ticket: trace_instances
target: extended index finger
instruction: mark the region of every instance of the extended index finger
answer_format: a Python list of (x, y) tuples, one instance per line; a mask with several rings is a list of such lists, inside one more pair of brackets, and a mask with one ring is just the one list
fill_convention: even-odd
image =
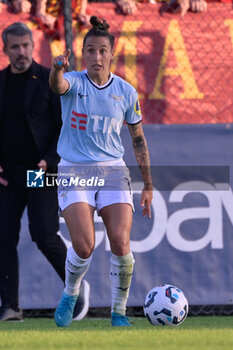
[(64, 58), (68, 59), (68, 57), (69, 57), (71, 53), (71, 49), (68, 49), (65, 54), (64, 57)]

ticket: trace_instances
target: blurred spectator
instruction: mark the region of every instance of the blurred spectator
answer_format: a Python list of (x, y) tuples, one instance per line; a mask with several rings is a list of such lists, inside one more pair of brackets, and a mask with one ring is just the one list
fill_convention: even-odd
[(173, 13), (176, 13), (181, 12), (181, 16), (183, 17), (186, 13), (187, 11), (196, 12), (202, 12), (206, 11), (207, 7), (207, 2), (204, 0), (151, 0), (115, 0), (117, 11), (123, 14), (124, 15), (131, 15), (136, 13), (137, 11), (137, 4), (138, 2), (149, 3), (164, 2), (168, 3), (167, 10)]
[(16, 13), (29, 13), (31, 9), (31, 3), (27, 0), (7, 0), (6, 2), (11, 12)]
[(181, 8), (181, 16), (183, 17), (188, 10), (189, 10), (192, 12), (202, 12), (206, 11), (207, 7), (207, 2), (204, 0), (181, 0), (180, 4)]
[(173, 13), (177, 13), (180, 12), (182, 17), (188, 12), (186, 11), (197, 12), (202, 12), (206, 11), (207, 7), (207, 2), (204, 0), (170, 0), (169, 2), (168, 0), (168, 5), (167, 10)]
[[(36, 2), (36, 6), (35, 15), (36, 17), (41, 19), (44, 24), (51, 28), (54, 27), (56, 21), (58, 16), (62, 14), (63, 14), (63, 0), (37, 0)], [(89, 22), (90, 17), (86, 14), (88, 0), (73, 0), (71, 1), (72, 9), (72, 18), (77, 20), (80, 24), (84, 25)]]
[(6, 0), (0, 0), (0, 14), (2, 12), (4, 7), (3, 4), (6, 4)]
[(116, 3), (117, 11), (123, 14), (124, 15), (135, 14), (137, 10), (137, 2), (134, 0), (116, 0), (115, 3)]
[[(36, 22), (41, 30), (45, 33), (46, 36), (55, 39), (60, 39), (60, 32), (62, 31), (63, 23), (63, 0), (37, 0), (36, 6), (32, 20)], [(72, 12), (72, 19), (77, 20), (78, 24), (82, 26), (89, 23), (89, 17), (86, 12), (88, 0), (71, 0)]]
[(137, 3), (139, 2), (144, 3), (148, 3), (155, 4), (158, 2), (160, 2), (160, 0), (158, 0), (156, 3), (156, 0), (115, 0), (116, 8), (117, 8), (117, 12), (121, 13), (124, 15), (128, 15), (135, 14), (137, 11)]
[[(189, 11), (197, 13), (207, 11), (207, 2), (218, 2), (229, 3), (233, 0), (88, 0), (72, 0), (72, 11), (73, 19), (76, 19), (81, 26), (88, 24), (90, 17), (87, 13), (87, 6), (88, 2), (115, 2), (116, 6), (116, 11), (124, 15), (131, 15), (137, 13), (137, 3), (150, 3), (154, 4), (159, 3), (167, 3), (166, 10), (173, 13), (179, 13), (180, 11), (182, 17)], [(23, 12), (32, 14), (33, 18), (45, 32), (50, 35), (50, 30), (57, 30), (58, 25), (57, 24), (58, 16), (63, 13), (63, 0), (0, 0), (0, 13), (2, 10), (2, 3), (7, 3), (12, 12), (17, 13)]]
[[(64, 5), (63, 0), (4, 0), (7, 4), (10, 11), (14, 13), (29, 13), (33, 21), (37, 23), (38, 27), (49, 37), (55, 39), (55, 38), (59, 39), (60, 37), (59, 33), (63, 22), (63, 7)], [(80, 26), (86, 25), (89, 21), (90, 17), (87, 13), (87, 6), (88, 0), (71, 0), (72, 12), (72, 18), (78, 22)], [(0, 1), (0, 11), (1, 13), (2, 4)]]
[[(47, 4), (49, 4), (53, 3), (52, 1), (48, 0), (37, 0), (36, 3), (35, 13), (35, 17), (39, 20), (41, 20), (43, 24), (47, 25), (49, 28), (53, 28), (55, 24), (56, 19), (58, 19), (54, 15), (47, 12)], [(60, 4), (59, 2), (59, 6), (60, 8)], [(58, 8), (58, 6), (55, 7)]]

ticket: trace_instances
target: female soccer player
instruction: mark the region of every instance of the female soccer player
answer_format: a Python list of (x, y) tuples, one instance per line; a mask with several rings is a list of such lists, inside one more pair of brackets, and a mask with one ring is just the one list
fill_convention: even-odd
[(59, 203), (71, 237), (72, 247), (67, 251), (66, 268), (66, 285), (60, 301), (55, 313), (55, 321), (58, 326), (68, 326), (72, 320), (73, 309), (78, 297), (80, 284), (91, 263), (95, 242), (94, 221), (94, 212), (96, 208), (105, 225), (110, 243), (112, 255), (110, 261), (110, 276), (112, 292), (111, 322), (113, 326), (127, 326), (131, 325), (125, 314), (128, 295), (132, 277), (134, 260), (130, 247), (130, 235), (133, 205), (130, 189), (130, 182), (129, 173), (122, 158), (124, 151), (120, 136), (121, 125), (126, 121), (132, 138), (134, 151), (142, 174), (144, 185), (141, 196), (141, 205), (143, 209), (143, 216), (151, 217), (151, 204), (153, 191), (148, 150), (142, 127), (142, 118), (137, 94), (134, 88), (122, 79), (110, 72), (110, 64), (114, 54), (114, 36), (108, 32), (109, 26), (107, 22), (92, 15), (90, 22), (92, 27), (85, 36), (83, 43), (83, 55), (87, 69), (83, 71), (64, 73), (68, 66), (69, 49), (64, 55), (59, 56), (54, 59), (50, 75), (50, 85), (54, 92), (61, 95), (62, 114), (63, 124), (58, 143), (58, 152), (61, 157), (59, 168), (66, 167), (72, 173), (77, 165), (83, 175), (87, 179), (89, 175), (104, 174), (104, 186), (94, 186), (81, 190), (62, 188), (58, 191)]

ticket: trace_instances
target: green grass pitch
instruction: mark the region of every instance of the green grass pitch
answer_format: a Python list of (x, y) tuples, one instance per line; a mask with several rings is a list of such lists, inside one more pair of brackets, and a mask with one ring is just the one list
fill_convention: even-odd
[(98, 350), (167, 350), (233, 350), (233, 316), (205, 316), (203, 317), (188, 317), (183, 324), (178, 327), (157, 327), (153, 326), (144, 318), (130, 318), (134, 323), (132, 327), (122, 328), (113, 328), (110, 324), (110, 319), (85, 319), (81, 321), (75, 321), (67, 328), (58, 328), (52, 319), (26, 319), (22, 322), (0, 322), (0, 349), (7, 350)]

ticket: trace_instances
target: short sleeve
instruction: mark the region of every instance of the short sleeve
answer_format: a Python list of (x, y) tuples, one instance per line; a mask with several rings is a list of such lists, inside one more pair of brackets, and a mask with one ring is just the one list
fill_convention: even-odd
[(137, 92), (135, 90), (130, 94), (129, 99), (129, 107), (126, 112), (125, 115), (125, 121), (129, 124), (136, 124), (142, 121), (142, 116), (141, 112), (140, 105)]
[(67, 80), (69, 84), (69, 88), (66, 92), (65, 94), (66, 94), (72, 91), (74, 87), (75, 86), (76, 86), (78, 81), (77, 76), (77, 72), (66, 72), (65, 74), (64, 72), (63, 78)]

